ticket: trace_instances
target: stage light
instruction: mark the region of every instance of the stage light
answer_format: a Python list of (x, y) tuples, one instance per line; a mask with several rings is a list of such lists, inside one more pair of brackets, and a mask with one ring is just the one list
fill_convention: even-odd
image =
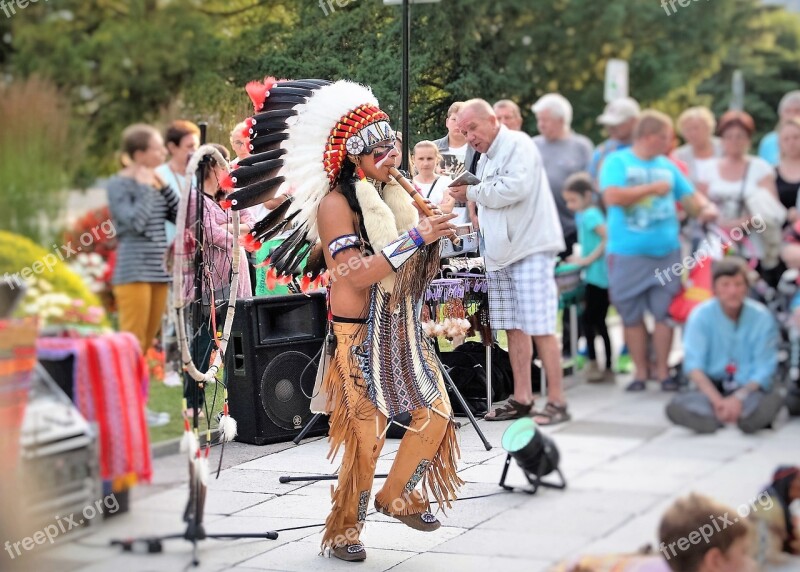
[[(535, 494), (540, 486), (549, 488), (562, 489), (566, 488), (566, 482), (559, 468), (560, 454), (552, 438), (542, 432), (537, 424), (530, 418), (526, 417), (515, 421), (504, 433), (501, 440), (502, 447), (508, 453), (499, 485), (504, 489), (514, 491), (514, 487), (507, 486), (505, 482), (512, 458), (516, 461), (532, 488), (522, 489), (529, 494)], [(554, 472), (560, 478), (560, 483), (546, 482), (541, 478)]]

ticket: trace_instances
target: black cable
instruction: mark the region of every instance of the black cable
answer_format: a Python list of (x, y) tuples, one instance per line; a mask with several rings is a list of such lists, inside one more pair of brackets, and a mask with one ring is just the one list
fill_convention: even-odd
[[(303, 394), (307, 399), (312, 400), (313, 396), (307, 395), (302, 385), (302, 381), (309, 366), (315, 363), (321, 356), (325, 348), (326, 342), (325, 340), (322, 346), (315, 356), (314, 356), (304, 368), (299, 379), (300, 379), (300, 389)], [(325, 338), (327, 341), (327, 331)], [(313, 393), (313, 387), (312, 390)]]
[[(490, 493), (483, 495), (479, 495), (467, 497), (462, 497), (451, 502), (456, 502), (466, 500), (471, 500), (500, 495), (510, 494), (511, 491), (502, 490), (494, 493)], [(275, 529), (275, 532), (283, 532), (313, 528), (323, 527), (325, 523), (317, 523), (319, 524), (306, 525), (294, 527), (290, 527), (279, 529)], [(366, 516), (370, 516), (377, 513), (375, 510), (368, 512)]]

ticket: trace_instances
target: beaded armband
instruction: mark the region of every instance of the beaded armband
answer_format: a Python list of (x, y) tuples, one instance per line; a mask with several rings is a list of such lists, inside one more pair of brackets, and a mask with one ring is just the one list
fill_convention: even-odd
[(330, 242), (328, 246), (331, 258), (335, 258), (338, 253), (350, 248), (359, 248), (362, 244), (361, 239), (355, 234), (350, 234), (346, 235), (343, 235)]
[(411, 230), (403, 234), (384, 248), (381, 251), (391, 266), (396, 271), (406, 262), (407, 262), (420, 247), (424, 245), (424, 240), (419, 233), (416, 228), (412, 228)]

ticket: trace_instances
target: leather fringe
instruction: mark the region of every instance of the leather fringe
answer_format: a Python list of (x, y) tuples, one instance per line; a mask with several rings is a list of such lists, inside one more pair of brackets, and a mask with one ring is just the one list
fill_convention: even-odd
[(441, 443), (432, 461), (424, 471), (421, 487), (413, 489), (410, 493), (403, 491), (401, 497), (403, 501), (400, 510), (393, 500), (384, 496), (381, 490), (375, 497), (376, 503), (398, 516), (407, 516), (431, 510), (431, 496), (445, 515), (445, 508), (452, 508), (452, 502), (456, 500), (458, 489), (465, 483), (457, 474), (457, 462), (460, 457), (460, 450), (454, 421), (450, 420)]
[(430, 282), (440, 270), (440, 245), (438, 241), (424, 246), (416, 253), (412, 259), (402, 266), (396, 275), (395, 284), (390, 297), (389, 306), (392, 312), (404, 298), (410, 296), (412, 300), (419, 300), (423, 298)]
[(451, 419), (448, 424), (443, 440), (434, 458), (423, 476), (422, 487), (431, 494), (444, 514), (444, 507), (452, 508), (452, 501), (456, 500), (458, 490), (465, 482), (457, 475), (457, 463), (460, 457), (460, 450), (455, 422)]
[(321, 548), (333, 548), (336, 536), (341, 535), (347, 510), (358, 502), (357, 477), (354, 469), (358, 447), (356, 432), (350, 425), (349, 416), (350, 409), (347, 405), (347, 397), (344, 389), (346, 376), (342, 362), (347, 363), (348, 356), (341, 356), (338, 347), (324, 382), (324, 388), (328, 396), (328, 406), (331, 412), (329, 423), (329, 438), (330, 448), (327, 458), (333, 462), (343, 444), (344, 453), (339, 471), (339, 477), (336, 488), (331, 484), (332, 509), (325, 522)]

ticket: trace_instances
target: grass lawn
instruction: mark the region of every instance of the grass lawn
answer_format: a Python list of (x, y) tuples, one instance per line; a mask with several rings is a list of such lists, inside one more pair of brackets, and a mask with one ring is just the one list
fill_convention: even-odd
[[(167, 412), (170, 416), (170, 422), (166, 425), (159, 427), (150, 427), (150, 433), (151, 444), (181, 437), (183, 433), (182, 401), (183, 393), (182, 387), (168, 387), (161, 382), (151, 381), (149, 392), (148, 408), (155, 412)], [(216, 384), (206, 388), (207, 409), (205, 413), (208, 417), (200, 419), (199, 426), (201, 434), (207, 430), (207, 419), (213, 419), (222, 408), (223, 400), (222, 384)], [(212, 428), (217, 425), (214, 421)]]

